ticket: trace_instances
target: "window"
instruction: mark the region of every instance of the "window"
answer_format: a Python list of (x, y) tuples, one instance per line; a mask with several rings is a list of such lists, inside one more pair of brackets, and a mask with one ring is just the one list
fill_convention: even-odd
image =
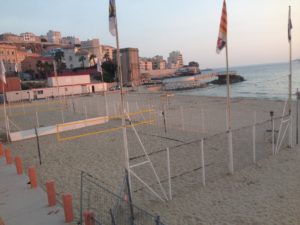
[(65, 88), (65, 92), (68, 91), (68, 88)]
[(39, 90), (38, 89), (37, 94), (43, 94), (43, 90)]
[(72, 56), (69, 56), (69, 61), (72, 61)]

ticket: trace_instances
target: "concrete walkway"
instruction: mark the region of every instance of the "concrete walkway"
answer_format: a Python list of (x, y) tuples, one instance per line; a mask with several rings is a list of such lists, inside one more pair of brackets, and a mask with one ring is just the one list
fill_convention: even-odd
[(64, 212), (62, 207), (58, 206), (52, 207), (48, 207), (47, 194), (39, 187), (32, 190), (28, 184), (27, 185), (28, 179), (26, 175), (17, 175), (16, 170), (14, 165), (6, 165), (4, 158), (0, 158), (0, 222), (2, 217), (2, 219), (5, 225), (63, 225), (61, 224), (67, 225), (64, 221)]

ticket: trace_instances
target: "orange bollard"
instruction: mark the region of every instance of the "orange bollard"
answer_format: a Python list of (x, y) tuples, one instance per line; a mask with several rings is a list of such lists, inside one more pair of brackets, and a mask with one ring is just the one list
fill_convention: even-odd
[(85, 225), (95, 225), (95, 217), (94, 212), (88, 210), (86, 211), (85, 211), (83, 215), (84, 217), (84, 219)]
[(37, 178), (36, 171), (35, 167), (29, 167), (28, 170), (28, 175), (30, 180), (31, 188), (36, 188), (37, 186)]
[(73, 214), (72, 197), (72, 195), (67, 193), (65, 194), (63, 194), (63, 202), (65, 218), (65, 222), (67, 223), (72, 222), (74, 217)]
[(8, 165), (13, 163), (13, 160), (11, 155), (11, 151), (8, 149), (6, 149), (5, 152), (6, 164)]
[(48, 199), (48, 205), (51, 206), (55, 206), (56, 204), (56, 197), (55, 186), (55, 182), (51, 180), (50, 180), (46, 182), (46, 188)]
[(18, 175), (22, 175), (23, 173), (23, 171), (22, 160), (20, 156), (16, 156), (15, 159), (16, 170)]
[(3, 150), (3, 145), (4, 144), (0, 143), (0, 159), (2, 157), (4, 153)]

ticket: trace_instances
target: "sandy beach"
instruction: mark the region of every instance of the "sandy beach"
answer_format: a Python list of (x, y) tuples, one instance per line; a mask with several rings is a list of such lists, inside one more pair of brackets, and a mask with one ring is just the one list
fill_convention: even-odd
[[(173, 200), (164, 203), (154, 196), (137, 180), (132, 177), (132, 184), (134, 203), (152, 213), (160, 215), (165, 224), (179, 225), (224, 224), (300, 224), (300, 219), (298, 211), (300, 205), (298, 173), (300, 167), (298, 162), (300, 158), (298, 145), (292, 149), (287, 148), (287, 139), (284, 139), (281, 150), (276, 156), (272, 155), (270, 111), (274, 111), (275, 118), (281, 116), (284, 102), (277, 100), (234, 98), (232, 102), (232, 113), (234, 161), (235, 175), (228, 175), (228, 158), (226, 124), (226, 99), (219, 97), (200, 97), (177, 94), (165, 101), (159, 93), (145, 93), (129, 92), (126, 98), (129, 113), (151, 108), (155, 112), (134, 115), (130, 118), (135, 122), (155, 119), (154, 123), (135, 126), (137, 131), (149, 155), (166, 191), (168, 191), (168, 182), (166, 148), (170, 148), (170, 164), (172, 180), (172, 192)], [(34, 165), (38, 168), (39, 182), (41, 186), (49, 179), (55, 179), (59, 200), (62, 192), (71, 192), (74, 196), (74, 202), (78, 216), (80, 189), (80, 172), (85, 171), (97, 178), (114, 193), (119, 192), (124, 177), (124, 154), (121, 129), (111, 132), (87, 136), (68, 141), (58, 141), (56, 135), (40, 136), (42, 165), (39, 165), (36, 138), (7, 144), (12, 150), (13, 155), (21, 155), (24, 161), (24, 166)], [(36, 125), (36, 115), (35, 111), (39, 111), (39, 125), (45, 126), (99, 116), (113, 116), (118, 114), (119, 95), (107, 95), (108, 106), (105, 106), (104, 96), (100, 95), (67, 98), (63, 106), (58, 104), (54, 107), (46, 101), (39, 101), (40, 105), (31, 108), (28, 102), (25, 107), (11, 107), (10, 115), (13, 122), (23, 129), (30, 129)], [(142, 162), (145, 158), (140, 144), (133, 129), (127, 128), (130, 164)], [(108, 123), (60, 134), (65, 137), (120, 127), (121, 122), (119, 118), (113, 118)], [(161, 193), (150, 168), (145, 166), (135, 170), (157, 193)], [(203, 185), (200, 144), (204, 138), (204, 147), (206, 186)], [(255, 113), (256, 115), (256, 164), (253, 163), (253, 139), (252, 135)], [(166, 133), (161, 111), (166, 108)], [(275, 130), (279, 129), (280, 119), (275, 119)], [(23, 116), (12, 116), (22, 112)]]

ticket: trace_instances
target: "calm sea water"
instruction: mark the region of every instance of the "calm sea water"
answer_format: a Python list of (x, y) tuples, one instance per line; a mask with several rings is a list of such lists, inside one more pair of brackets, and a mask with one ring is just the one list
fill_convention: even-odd
[[(280, 99), (284, 99), (288, 98), (288, 85), (289, 63), (279, 63), (277, 64), (254, 65), (250, 66), (236, 67), (229, 68), (232, 70), (237, 71), (238, 74), (243, 76), (247, 81), (235, 84), (231, 84), (231, 89), (232, 97), (246, 97), (257, 98)], [(201, 88), (188, 91), (182, 92), (183, 94), (194, 95), (217, 96), (226, 96), (226, 85), (218, 86), (220, 85), (211, 85), (206, 88)], [(298, 87), (300, 92), (300, 62), (294, 60), (293, 65), (293, 87), (292, 92), (295, 93)], [(209, 72), (209, 73), (213, 72), (224, 71), (224, 69), (219, 69)]]

